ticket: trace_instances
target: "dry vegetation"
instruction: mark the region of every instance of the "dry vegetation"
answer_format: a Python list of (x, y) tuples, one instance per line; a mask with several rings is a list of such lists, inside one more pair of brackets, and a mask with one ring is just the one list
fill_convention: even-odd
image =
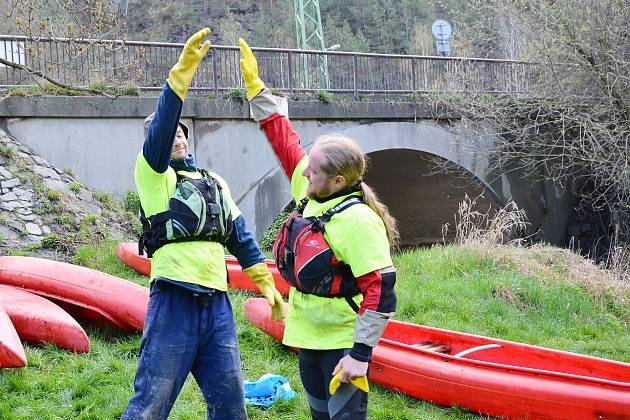
[(475, 210), (475, 200), (468, 198), (460, 204), (455, 224), (456, 232), (456, 242), (461, 246), (473, 249), (482, 255), (490, 258), (497, 264), (512, 266), (523, 273), (545, 281), (568, 281), (578, 285), (600, 300), (612, 295), (619, 304), (630, 303), (630, 256), (627, 248), (619, 248), (606, 268), (572, 250), (559, 248), (543, 244), (529, 245), (527, 239), (520, 236), (527, 223), (523, 212), (512, 202), (493, 213), (482, 213)]

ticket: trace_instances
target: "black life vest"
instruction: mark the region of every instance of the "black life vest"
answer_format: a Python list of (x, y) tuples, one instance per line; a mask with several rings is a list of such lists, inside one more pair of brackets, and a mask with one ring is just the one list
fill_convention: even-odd
[(361, 292), (353, 275), (349, 265), (337, 260), (332, 250), (324, 237), (325, 225), (334, 215), (356, 204), (362, 203), (361, 197), (350, 196), (320, 216), (314, 217), (302, 217), (308, 198), (303, 199), (298, 207), (284, 222), (280, 229), (273, 247), (273, 252), (278, 269), (283, 277), (300, 292), (325, 297), (344, 297), (356, 312), (358, 307), (351, 297)]
[(219, 242), (223, 245), (233, 230), (231, 210), (223, 195), (221, 184), (204, 169), (198, 169), (202, 176), (200, 179), (194, 179), (177, 173), (177, 182), (174, 194), (169, 200), (169, 209), (146, 218), (142, 206), (140, 210), (140, 219), (142, 224), (143, 232), (139, 240), (139, 252), (141, 256), (145, 250), (150, 258), (156, 250), (168, 243), (201, 240)]

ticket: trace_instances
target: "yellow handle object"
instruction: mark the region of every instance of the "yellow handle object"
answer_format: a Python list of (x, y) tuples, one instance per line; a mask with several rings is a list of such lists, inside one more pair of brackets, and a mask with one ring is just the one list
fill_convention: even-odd
[(272, 319), (276, 321), (280, 321), (286, 319), (286, 307), (281, 295), (275, 287), (275, 283), (272, 275), (269, 271), (267, 265), (263, 262), (254, 265), (244, 270), (244, 271), (260, 289), (262, 294), (267, 300), (271, 307)]
[(210, 33), (210, 28), (204, 28), (193, 35), (188, 39), (180, 56), (178, 61), (170, 71), (167, 81), (172, 90), (184, 101), (189, 88), (197, 68), (207, 53), (212, 44), (207, 40), (201, 44), (201, 43)]
[(239, 38), (240, 50), (241, 53), (240, 66), (243, 78), (245, 82), (247, 99), (250, 100), (259, 94), (265, 87), (265, 85), (259, 77), (258, 65), (255, 57), (250, 47), (243, 38)]
[[(339, 370), (336, 375), (333, 376), (329, 385), (329, 391), (331, 395), (334, 395), (341, 384), (341, 377), (343, 373), (342, 370)], [(354, 379), (353, 378), (350, 382), (358, 388), (362, 390), (367, 393), (369, 392), (369, 385), (367, 377), (365, 375)]]

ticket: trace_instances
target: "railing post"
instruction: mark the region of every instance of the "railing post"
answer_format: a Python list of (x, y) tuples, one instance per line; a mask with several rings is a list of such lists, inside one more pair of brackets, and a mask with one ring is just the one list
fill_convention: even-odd
[(212, 53), (212, 61), (213, 77), (213, 81), (215, 98), (219, 97), (218, 83), (217, 70), (217, 59), (216, 61), (217, 50), (213, 50)]
[(355, 100), (359, 100), (358, 89), (358, 58), (356, 54), (354, 54), (353, 57), (353, 84), (354, 96)]
[(117, 76), (117, 59), (116, 52), (117, 54), (116, 45), (116, 41), (113, 41), (112, 46), (112, 71), (113, 79), (115, 80)]
[(411, 58), (411, 69), (412, 85), (412, 89), (414, 93), (417, 91), (416, 74), (416, 62), (415, 58)]
[(292, 76), (293, 70), (292, 55), (291, 51), (287, 53), (288, 63), (288, 89), (291, 95), (292, 93), (293, 95), (293, 80)]

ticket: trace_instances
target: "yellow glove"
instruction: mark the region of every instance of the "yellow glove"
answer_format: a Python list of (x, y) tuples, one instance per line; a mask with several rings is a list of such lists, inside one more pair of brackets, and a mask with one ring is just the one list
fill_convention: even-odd
[(259, 94), (265, 87), (265, 85), (259, 77), (258, 66), (256, 59), (251, 49), (243, 38), (239, 38), (241, 56), (240, 63), (241, 72), (246, 86), (246, 96), (248, 100), (250, 100)]
[(281, 321), (286, 319), (286, 306), (282, 299), (281, 295), (275, 287), (275, 283), (272, 275), (269, 271), (267, 265), (263, 262), (254, 265), (244, 270), (244, 271), (254, 282), (259, 288), (271, 307), (272, 319), (276, 321)]
[[(369, 392), (369, 386), (367, 377), (365, 375), (354, 379), (353, 378), (350, 382), (358, 388), (362, 390), (367, 393)], [(336, 375), (334, 375), (329, 385), (329, 391), (331, 395), (334, 395), (341, 383), (341, 377), (343, 373), (342, 370), (339, 370)]]
[(193, 35), (188, 39), (180, 56), (178, 61), (170, 71), (167, 81), (172, 90), (184, 101), (189, 88), (197, 68), (207, 53), (211, 46), (210, 41), (206, 40), (202, 45), (201, 43), (210, 33), (210, 28), (204, 28)]

